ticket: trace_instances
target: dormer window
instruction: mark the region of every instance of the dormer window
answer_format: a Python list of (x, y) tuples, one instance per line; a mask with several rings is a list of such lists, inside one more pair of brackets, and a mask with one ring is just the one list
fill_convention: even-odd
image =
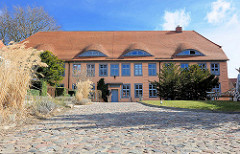
[(124, 55), (122, 56), (129, 57), (127, 56), (131, 57), (134, 56), (134, 57), (138, 56), (142, 56), (140, 57), (145, 56), (153, 56), (147, 52), (143, 50), (135, 49), (137, 50), (132, 50), (127, 53)]
[(177, 54), (176, 56), (203, 56), (205, 55), (200, 52), (196, 50), (192, 49), (187, 49), (189, 50), (185, 50)]
[(106, 57), (106, 55), (99, 51), (95, 50), (90, 50), (86, 51), (78, 55), (78, 57)]

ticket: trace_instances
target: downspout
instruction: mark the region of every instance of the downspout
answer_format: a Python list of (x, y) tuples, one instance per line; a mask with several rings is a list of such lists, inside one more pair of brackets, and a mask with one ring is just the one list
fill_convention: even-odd
[[(159, 61), (159, 72), (160, 74), (161, 66), (161, 61)], [(162, 104), (162, 100), (161, 96), (159, 96), (160, 100), (161, 105)], [(160, 83), (160, 80), (159, 81)]]
[(70, 80), (70, 62), (68, 62), (68, 91), (70, 88), (69, 89)]

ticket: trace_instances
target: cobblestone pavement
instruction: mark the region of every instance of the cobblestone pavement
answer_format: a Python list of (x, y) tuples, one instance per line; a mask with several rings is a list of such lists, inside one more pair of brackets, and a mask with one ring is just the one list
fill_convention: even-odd
[(93, 103), (95, 104), (84, 106), (78, 106), (63, 115), (57, 116), (51, 119), (42, 121), (34, 125), (29, 125), (25, 126), (19, 130), (12, 130), (6, 135), (0, 137), (0, 153), (52, 153), (132, 153), (222, 153), (240, 153), (240, 114), (207, 113), (201, 112), (179, 111), (149, 107), (136, 103)]

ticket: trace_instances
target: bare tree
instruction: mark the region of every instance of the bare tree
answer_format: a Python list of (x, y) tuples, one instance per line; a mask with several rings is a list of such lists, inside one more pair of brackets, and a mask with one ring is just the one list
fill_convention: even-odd
[(28, 6), (25, 8), (19, 6), (17, 7), (15, 6), (13, 12), (9, 12), (7, 8), (3, 8), (1, 11), (0, 18), (0, 40), (1, 38), (6, 45), (9, 41), (19, 42), (40, 31), (54, 31), (59, 29), (61, 27), (57, 26), (56, 22), (53, 17), (48, 14), (42, 7), (32, 7)]

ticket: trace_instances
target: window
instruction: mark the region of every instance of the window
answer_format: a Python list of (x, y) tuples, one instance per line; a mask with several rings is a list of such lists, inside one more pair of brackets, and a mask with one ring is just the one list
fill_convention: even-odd
[(134, 75), (137, 76), (142, 76), (142, 64), (134, 64)]
[(203, 56), (205, 55), (200, 52), (196, 50), (190, 49), (186, 50), (185, 50), (175, 55), (178, 56)]
[(72, 84), (72, 88), (73, 90), (77, 89), (76, 84)]
[(188, 64), (186, 63), (182, 63), (181, 66), (181, 68), (185, 69), (188, 68)]
[(138, 83), (136, 84), (135, 85), (135, 98), (139, 98), (142, 97), (143, 93), (143, 84)]
[(73, 64), (73, 74), (71, 74), (75, 77), (79, 75), (80, 75), (81, 68), (81, 64)]
[(206, 63), (199, 63), (199, 67), (202, 69), (207, 69), (207, 67)]
[(119, 76), (119, 64), (111, 64), (111, 70), (110, 75), (113, 76)]
[(93, 64), (87, 64), (87, 76), (90, 77), (94, 77), (95, 75), (95, 65)]
[(77, 56), (80, 57), (106, 57), (106, 55), (99, 51), (95, 50), (89, 50), (85, 52), (84, 52)]
[(217, 93), (221, 93), (221, 84), (220, 84), (216, 86), (212, 89), (212, 91)]
[(173, 68), (174, 64), (172, 63), (164, 63), (165, 68), (168, 70), (174, 69)]
[(148, 70), (149, 76), (156, 76), (156, 64), (148, 64)]
[(122, 87), (122, 98), (129, 98), (130, 96), (130, 84), (123, 84)]
[(215, 75), (220, 75), (220, 72), (219, 63), (211, 63), (211, 73)]
[(122, 76), (130, 76), (130, 64), (122, 64)]
[(133, 50), (129, 52), (122, 56), (153, 56), (147, 52), (143, 50), (135, 49), (137, 50)]
[(149, 86), (149, 96), (150, 98), (157, 97), (157, 91), (156, 86), (150, 83)]
[(99, 64), (99, 76), (108, 76), (108, 65), (106, 64)]
[(92, 88), (91, 90), (95, 90), (95, 83), (91, 84)]
[(64, 87), (64, 84), (59, 84), (61, 85), (57, 86), (58, 87)]

